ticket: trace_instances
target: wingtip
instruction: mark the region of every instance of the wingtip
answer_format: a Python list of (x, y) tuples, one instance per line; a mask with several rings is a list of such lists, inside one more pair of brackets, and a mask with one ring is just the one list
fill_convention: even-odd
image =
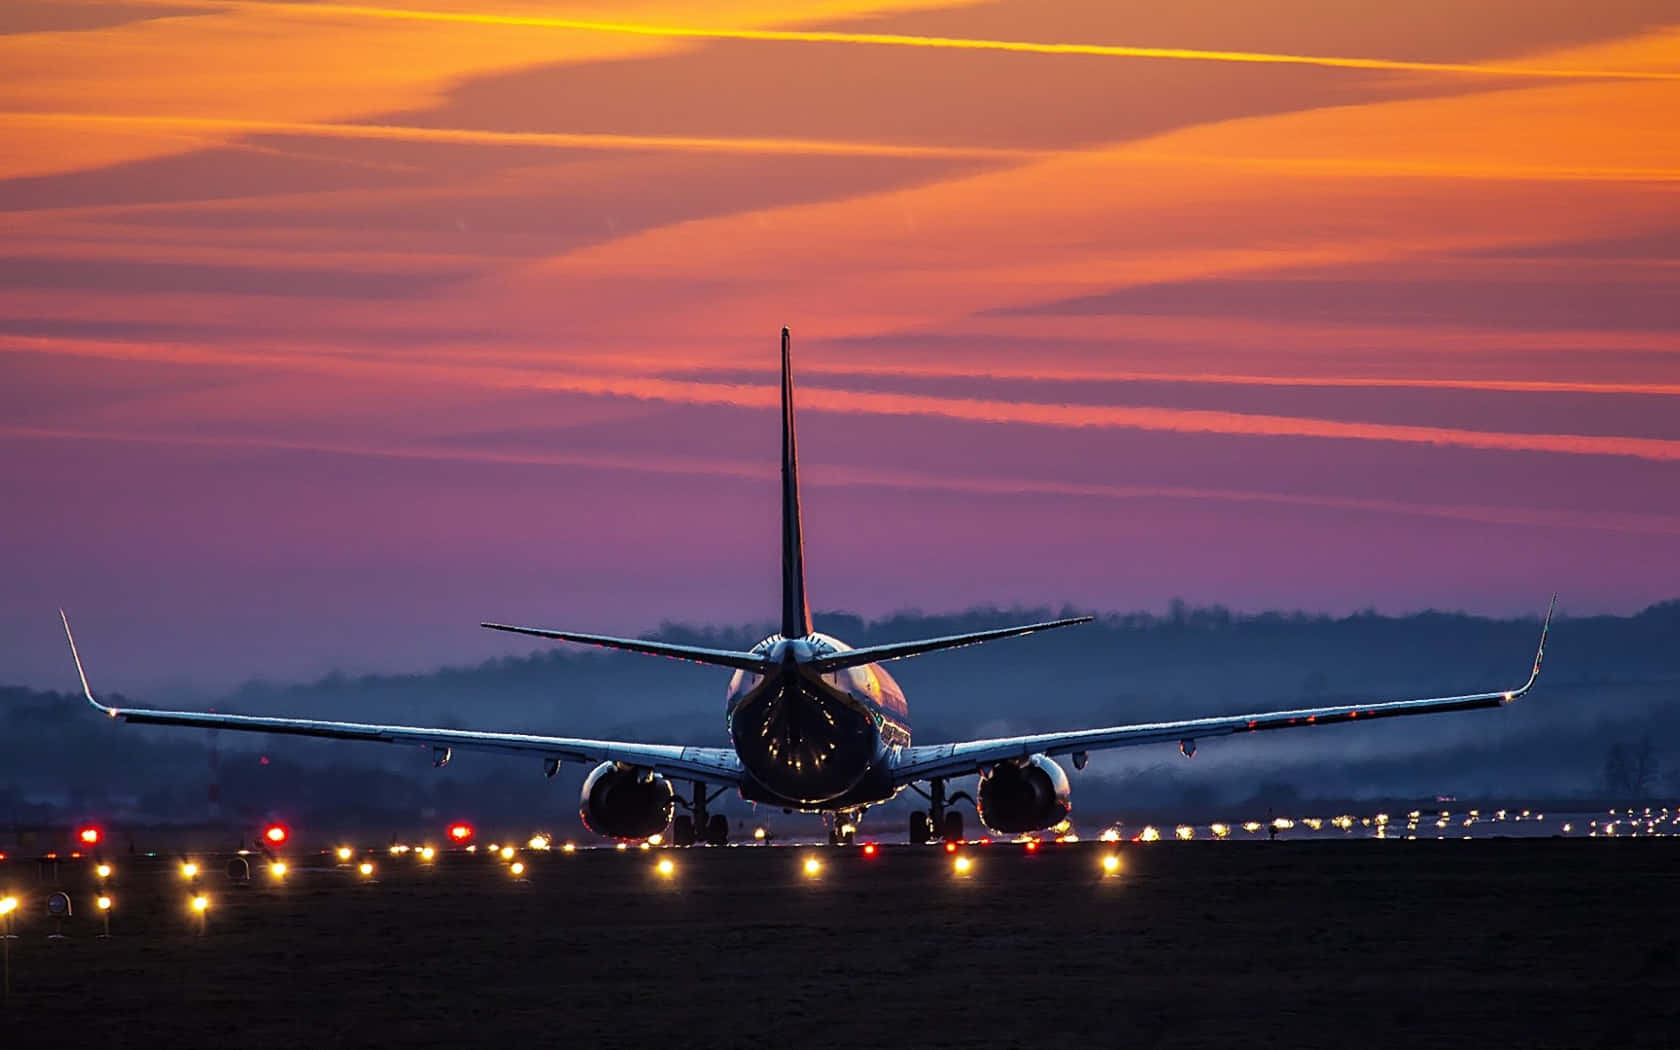
[(118, 715), (118, 709), (100, 703), (92, 693), (72, 630), (65, 611), (61, 606), (59, 610), (62, 622), (85, 698), (95, 708), (113, 717)]

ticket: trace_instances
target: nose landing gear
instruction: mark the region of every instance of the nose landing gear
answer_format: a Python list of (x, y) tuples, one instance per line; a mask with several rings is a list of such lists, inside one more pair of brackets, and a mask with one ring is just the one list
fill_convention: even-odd
[(850, 846), (855, 843), (856, 833), (861, 820), (862, 810), (854, 810), (835, 813), (829, 815), (828, 841), (831, 846)]

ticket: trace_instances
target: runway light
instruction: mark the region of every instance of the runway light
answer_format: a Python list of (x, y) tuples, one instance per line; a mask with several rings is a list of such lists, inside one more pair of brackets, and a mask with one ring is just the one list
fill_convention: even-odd
[(111, 897), (102, 895), (96, 899), (96, 906), (102, 911), (107, 911), (111, 909), (113, 902)]
[(957, 843), (953, 841), (947, 841), (944, 845), (945, 852), (949, 854), (954, 854), (957, 850)]
[(615, 844), (615, 849), (619, 851), (626, 851), (628, 848), (628, 844), (622, 840)]
[(463, 822), (454, 824), (449, 827), (447, 832), (450, 839), (459, 844), (463, 844), (473, 839), (474, 831), (472, 825)]
[(348, 862), (351, 858), (353, 854), (353, 850), (349, 846), (344, 846), (337, 849), (336, 854), (337, 858), (343, 862)]
[(1025, 844), (1025, 851), (1029, 853), (1035, 853), (1039, 848), (1039, 840), (1035, 839), (1029, 839)]
[(374, 869), (374, 865), (370, 862), (364, 861), (359, 867), (360, 874), (365, 877), (373, 875)]
[(544, 851), (550, 849), (550, 841), (545, 835), (538, 834), (532, 836), (528, 841), (527, 845), (531, 850), (538, 851)]
[(426, 861), (430, 861), (434, 859), (435, 855), (435, 849), (428, 845), (421, 848), (420, 853), (421, 858)]
[(1120, 865), (1120, 858), (1116, 855), (1111, 853), (1103, 856), (1101, 863), (1105, 872), (1111, 874), (1118, 872)]
[(209, 898), (203, 895), (199, 895), (192, 898), (191, 906), (195, 912), (202, 914), (207, 911), (210, 903)]
[(500, 851), (500, 856), (504, 861), (512, 859), (515, 853), (513, 846), (503, 846)]
[(865, 843), (862, 849), (864, 856), (871, 857), (877, 855), (878, 849), (875, 843)]
[(101, 863), (95, 869), (97, 876), (101, 879), (105, 879), (110, 877), (113, 870), (110, 864), (105, 863)]
[(668, 878), (674, 875), (675, 867), (674, 862), (669, 858), (665, 858), (660, 860), (656, 866), (656, 870), (659, 875), (663, 877)]
[(288, 871), (288, 867), (285, 862), (277, 860), (271, 863), (269, 870), (272, 876), (276, 879), (280, 879), (284, 877)]
[(289, 837), (289, 830), (281, 824), (273, 824), (264, 829), (264, 838), (270, 845), (277, 846), (285, 843)]
[(194, 863), (189, 861), (182, 864), (180, 868), (182, 876), (189, 879), (194, 878), (199, 874), (199, 867)]
[(0, 898), (0, 915), (8, 915), (17, 908), (18, 904), (17, 898), (9, 896), (4, 898)]
[(767, 836), (767, 831), (764, 827), (760, 826), (754, 828), (753, 837), (757, 840), (764, 840)]
[(511, 874), (516, 877), (522, 876), (525, 871), (525, 865), (519, 861), (515, 861), (509, 868)]
[(822, 866), (820, 861), (815, 857), (807, 857), (803, 863), (803, 867), (804, 873), (808, 876), (816, 876), (821, 872)]
[(569, 853), (575, 852), (576, 848), (575, 844), (571, 842), (567, 842), (562, 847), (562, 852)]
[(965, 855), (958, 855), (953, 862), (953, 867), (956, 874), (965, 875), (970, 872), (972, 865), (970, 858)]
[(83, 845), (90, 846), (94, 846), (99, 844), (102, 838), (102, 833), (97, 827), (90, 826), (80, 829), (78, 835), (79, 840)]

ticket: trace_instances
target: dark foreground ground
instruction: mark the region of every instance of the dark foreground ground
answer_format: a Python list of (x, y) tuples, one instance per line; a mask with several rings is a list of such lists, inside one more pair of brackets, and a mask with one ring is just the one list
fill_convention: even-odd
[[(525, 854), (526, 881), (486, 854), (441, 856), (435, 864), (377, 855), (376, 884), (327, 858), (299, 857), (278, 885), (258, 866), (248, 887), (232, 888), (215, 860), (201, 882), (212, 901), (202, 935), (187, 910), (188, 884), (170, 862), (117, 858), (111, 939), (99, 939), (91, 867), (66, 865), (58, 875), (77, 912), (55, 942), (33, 862), (0, 864), (0, 890), (22, 898), (10, 943), (12, 996), (0, 1009), (0, 1047), (323, 1047), (632, 1046), (1565, 1047), (1680, 1047), (1680, 839), (1374, 842), (1164, 843), (1120, 847), (1121, 871), (1104, 877), (1099, 845), (970, 847), (973, 869), (961, 878), (937, 848), (884, 847), (876, 857), (815, 847)], [(668, 880), (653, 869), (667, 855), (679, 866)], [(800, 868), (807, 855), (825, 863), (814, 879)]]

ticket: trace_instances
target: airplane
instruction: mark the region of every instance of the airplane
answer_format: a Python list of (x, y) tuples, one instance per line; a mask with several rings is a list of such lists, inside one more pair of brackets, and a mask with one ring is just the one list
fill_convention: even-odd
[[(551, 779), (564, 762), (597, 763), (583, 782), (579, 815), (600, 836), (622, 840), (644, 839), (670, 828), (673, 845), (725, 844), (729, 822), (710, 805), (731, 788), (745, 801), (824, 815), (833, 845), (852, 843), (862, 813), (910, 788), (928, 803), (909, 815), (909, 841), (963, 840), (963, 817), (954, 804), (969, 800), (983, 825), (1002, 835), (1028, 834), (1059, 826), (1071, 812), (1070, 778), (1053, 756), (1067, 756), (1076, 770), (1084, 768), (1090, 751), (1175, 742), (1184, 756), (1194, 756), (1198, 741), (1228, 735), (1503, 706), (1528, 693), (1538, 679), (1556, 595), (1546, 615), (1530, 676), (1519, 688), (1448, 697), (1357, 703), (932, 744), (914, 745), (905, 694), (881, 664), (902, 658), (1085, 623), (1092, 617), (1081, 616), (971, 633), (855, 648), (813, 629), (806, 595), (789, 329), (781, 332), (781, 629), (747, 650), (729, 650), (486, 622), (487, 629), (723, 667), (734, 671), (726, 692), (726, 724), (731, 747), (694, 747), (524, 734), (108, 706), (94, 698), (66, 614), (60, 613), (86, 700), (104, 714), (127, 722), (396, 743), (432, 749), (434, 764), (443, 767), (457, 749), (538, 756)], [(948, 780), (974, 775), (979, 777), (974, 793), (945, 793)], [(687, 798), (679, 797), (674, 780), (691, 786)]]

